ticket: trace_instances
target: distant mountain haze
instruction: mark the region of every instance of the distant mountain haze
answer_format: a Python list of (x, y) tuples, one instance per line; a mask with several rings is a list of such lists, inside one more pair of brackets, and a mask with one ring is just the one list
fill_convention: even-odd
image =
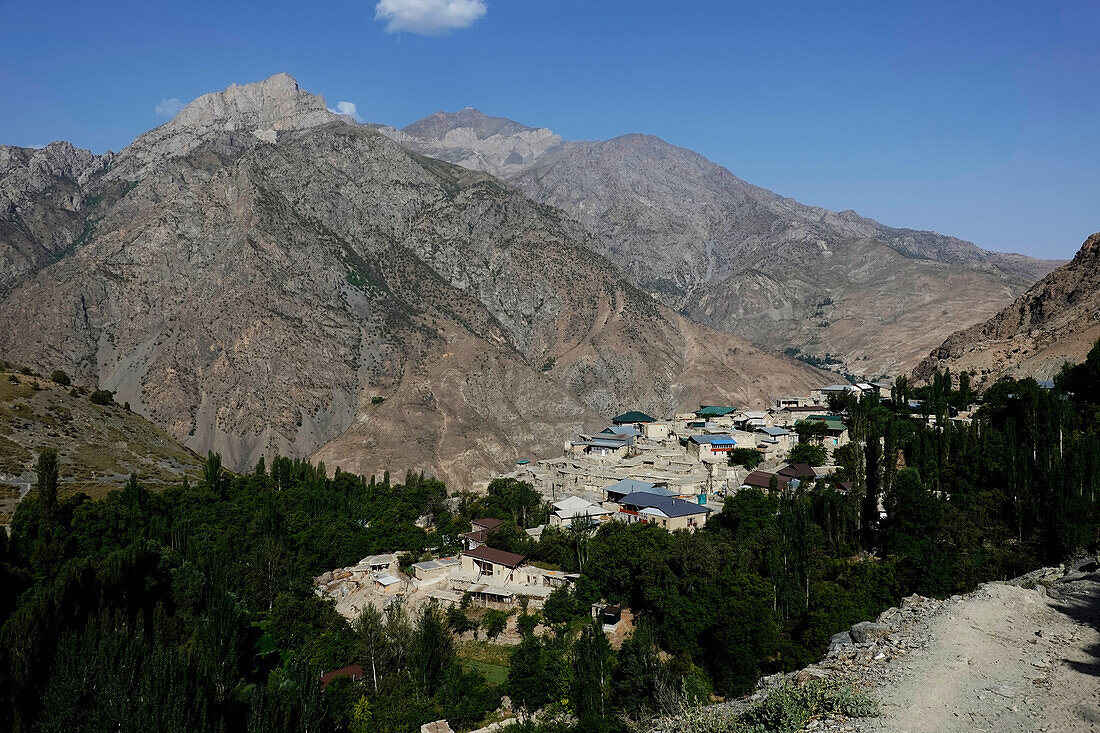
[(505, 178), (535, 200), (564, 210), (598, 237), (598, 251), (620, 267), (631, 281), (666, 305), (699, 322), (777, 349), (795, 348), (808, 356), (832, 356), (855, 374), (897, 373), (912, 368), (932, 347), (952, 332), (993, 314), (1060, 262), (986, 251), (969, 242), (931, 232), (888, 227), (851, 211), (835, 212), (802, 204), (745, 182), (706, 158), (650, 135), (631, 134), (604, 141), (563, 141), (551, 132), (467, 109), (454, 113), (439, 112), (400, 130), (379, 126), (391, 138), (422, 153)]
[[(310, 457), (360, 472), (428, 470), (460, 485), (523, 458), (558, 452), (562, 441), (630, 407), (661, 415), (705, 401), (760, 406), (773, 393), (802, 393), (830, 378), (821, 372), (741, 338), (700, 324), (647, 296), (604, 255), (609, 247), (574, 219), (485, 173), (427, 157), (343, 116), (284, 74), (198, 98), (172, 119), (117, 153), (96, 156), (60, 142), (43, 149), (0, 148), (0, 356), (47, 372), (56, 368), (105, 387), (194, 451), (221, 451), (230, 467), (241, 470), (274, 453)], [(541, 159), (547, 135), (496, 122), (498, 134), (531, 135), (502, 158)], [(470, 133), (438, 119), (418, 128), (445, 137)]]

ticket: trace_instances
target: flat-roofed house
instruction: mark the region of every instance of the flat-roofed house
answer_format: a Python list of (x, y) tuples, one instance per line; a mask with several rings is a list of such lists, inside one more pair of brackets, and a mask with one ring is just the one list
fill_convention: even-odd
[(459, 556), (450, 556), (412, 564), (412, 573), (415, 578), (422, 583), (429, 583), (443, 579), (451, 572), (457, 570), (462, 566)]

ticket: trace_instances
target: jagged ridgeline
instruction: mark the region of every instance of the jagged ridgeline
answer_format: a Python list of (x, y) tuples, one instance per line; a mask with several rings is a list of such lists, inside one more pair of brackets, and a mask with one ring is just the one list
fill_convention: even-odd
[(0, 148), (0, 195), (6, 204), (0, 239), (0, 354), (44, 372), (57, 368), (107, 389), (197, 452), (219, 451), (229, 467), (242, 470), (275, 453), (314, 457), (364, 473), (417, 468), (461, 482), (505, 466), (519, 457), (557, 450), (562, 439), (628, 407), (660, 414), (705, 401), (752, 405), (775, 393), (802, 393), (828, 379), (809, 366), (697, 324), (654, 301), (600, 254), (602, 246), (578, 224), (495, 178), (409, 151), (375, 130), (328, 111), (322, 98), (306, 93), (287, 75), (201, 97), (117, 154), (96, 156), (59, 142), (40, 150)]

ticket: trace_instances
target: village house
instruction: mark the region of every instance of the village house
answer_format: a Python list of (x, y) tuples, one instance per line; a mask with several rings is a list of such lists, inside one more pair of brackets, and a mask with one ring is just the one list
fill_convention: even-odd
[(403, 591), (405, 583), (398, 577), (391, 575), (377, 575), (372, 578), (375, 590), (385, 595), (397, 595)]
[(484, 518), (471, 521), (472, 531), (460, 535), (465, 549), (470, 550), (477, 548), (484, 544), (489, 534), (500, 526), (504, 524), (503, 520), (492, 518)]
[(756, 447), (764, 454), (765, 460), (772, 460), (785, 456), (797, 442), (798, 435), (785, 428), (779, 427), (764, 427), (756, 430)]
[(824, 446), (834, 448), (848, 444), (850, 441), (848, 429), (846, 425), (841, 418), (835, 415), (823, 414), (814, 414), (807, 417), (803, 420), (798, 421), (799, 423), (803, 422), (812, 423), (817, 422), (824, 423), (825, 427), (825, 436), (822, 441)]
[(702, 461), (716, 461), (727, 462), (730, 453), (737, 444), (736, 440), (728, 434), (716, 434), (714, 435), (691, 435), (688, 440), (688, 448)]
[(392, 553), (387, 553), (364, 557), (354, 568), (355, 572), (378, 573), (386, 573), (395, 568), (398, 561), (397, 555)]
[(549, 520), (551, 526), (567, 528), (571, 527), (576, 518), (582, 517), (595, 526), (607, 520), (614, 513), (610, 510), (576, 496), (571, 496), (552, 503), (552, 510)]
[(782, 396), (772, 398), (772, 411), (780, 411), (792, 408), (798, 408), (809, 407), (816, 410), (822, 409), (825, 405), (818, 402), (810, 396)]
[(503, 583), (512, 581), (517, 568), (521, 566), (525, 558), (521, 555), (492, 548), (483, 545), (476, 548), (462, 552), (460, 556), (462, 570), (470, 573), (474, 573), (478, 580), (490, 580)]
[(639, 411), (630, 411), (612, 418), (612, 425), (619, 426), (630, 425), (640, 430), (642, 425), (649, 423), (656, 422), (656, 418)]
[(583, 454), (587, 457), (614, 460), (618, 460), (626, 457), (634, 441), (631, 435), (616, 435), (603, 433), (592, 436), (581, 436), (582, 440), (571, 442), (568, 447), (571, 452)]
[(749, 473), (742, 484), (742, 488), (748, 489), (751, 488), (758, 489), (767, 492), (771, 491), (774, 484), (775, 490), (780, 491), (786, 490), (792, 478), (760, 470), (754, 470)]
[(450, 556), (416, 563), (412, 565), (412, 575), (422, 584), (432, 583), (446, 578), (449, 573), (461, 568), (461, 559), (457, 556)]
[(681, 529), (694, 530), (705, 525), (711, 510), (706, 506), (674, 497), (668, 497), (645, 492), (638, 492), (622, 498), (619, 503), (621, 508), (615, 518), (621, 521), (651, 523), (670, 531)]

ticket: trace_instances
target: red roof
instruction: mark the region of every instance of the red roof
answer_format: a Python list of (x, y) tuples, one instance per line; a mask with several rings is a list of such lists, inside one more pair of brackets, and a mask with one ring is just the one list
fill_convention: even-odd
[(769, 489), (771, 485), (771, 479), (776, 478), (778, 489), (785, 489), (791, 477), (778, 475), (763, 471), (757, 470), (751, 472), (746, 478), (743, 484), (748, 486)]
[(473, 530), (473, 531), (461, 534), (460, 536), (478, 543), (484, 543), (487, 538), (488, 531), (484, 529)]
[(321, 682), (322, 688), (326, 687), (331, 681), (339, 677), (351, 677), (354, 682), (364, 678), (364, 672), (359, 665), (349, 665), (349, 666), (328, 672), (321, 677)]
[(471, 524), (476, 527), (480, 527), (490, 531), (504, 524), (504, 521), (496, 518), (483, 518), (479, 519), (471, 520)]
[(778, 474), (782, 476), (787, 476), (793, 478), (797, 478), (801, 480), (808, 479), (816, 479), (816, 474), (813, 468), (809, 464), (801, 463), (796, 463), (787, 466), (779, 470)]
[(505, 551), (492, 548), (483, 545), (468, 551), (461, 553), (464, 555), (513, 568), (517, 567), (524, 561), (525, 557), (521, 555)]

